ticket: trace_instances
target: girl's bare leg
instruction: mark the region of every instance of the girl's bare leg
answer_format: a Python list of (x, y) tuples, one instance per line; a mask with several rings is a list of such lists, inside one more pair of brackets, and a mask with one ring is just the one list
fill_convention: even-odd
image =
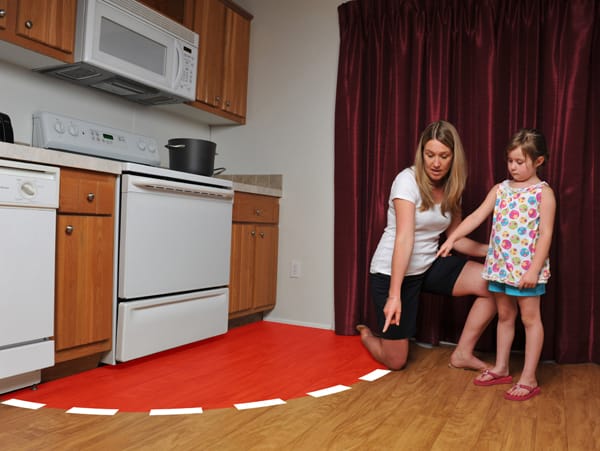
[(466, 263), (455, 284), (453, 292), (453, 296), (460, 296), (473, 295), (478, 296), (470, 310), (458, 343), (451, 357), (450, 362), (453, 367), (481, 370), (490, 366), (473, 355), (474, 349), (481, 335), (495, 315), (497, 311), (495, 302), (491, 294), (487, 288), (487, 282), (481, 276), (483, 265), (476, 262), (470, 261)]
[[(494, 367), (489, 370), (498, 376), (505, 376), (509, 374), (509, 366), (510, 352), (514, 337), (515, 327), (515, 321), (518, 311), (515, 299), (503, 293), (495, 293), (498, 312), (497, 339), (497, 345), (496, 362)], [(484, 373), (476, 378), (482, 381), (490, 380), (494, 376)]]
[(409, 345), (408, 339), (392, 340), (374, 336), (371, 331), (367, 326), (361, 325), (357, 327), (361, 335), (361, 339), (364, 346), (371, 354), (375, 360), (384, 365), (391, 370), (400, 370), (404, 368), (407, 362)]
[[(540, 296), (532, 296), (530, 297), (519, 297), (518, 299), (521, 317), (525, 330), (526, 338), (524, 367), (518, 383), (532, 387), (538, 386), (536, 372), (540, 357), (544, 338), (544, 332), (541, 319), (540, 306)], [(527, 390), (513, 388), (510, 392), (517, 396), (523, 396), (527, 394)]]

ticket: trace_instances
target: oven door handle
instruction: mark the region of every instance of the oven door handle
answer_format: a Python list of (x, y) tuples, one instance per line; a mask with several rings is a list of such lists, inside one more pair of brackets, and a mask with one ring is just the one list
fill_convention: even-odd
[(233, 197), (233, 191), (220, 188), (214, 188), (209, 186), (195, 185), (184, 183), (171, 182), (155, 179), (142, 179), (136, 180), (131, 183), (139, 192), (148, 192), (161, 193), (175, 195), (184, 195), (202, 198), (206, 198), (220, 200), (232, 201)]

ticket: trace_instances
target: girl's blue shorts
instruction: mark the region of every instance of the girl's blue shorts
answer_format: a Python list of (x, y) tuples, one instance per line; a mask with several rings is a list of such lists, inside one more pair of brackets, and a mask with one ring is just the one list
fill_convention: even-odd
[(546, 288), (546, 284), (539, 284), (532, 288), (521, 289), (507, 284), (490, 281), (488, 283), (488, 288), (490, 292), (499, 293), (503, 293), (510, 296), (526, 297), (529, 296), (537, 296), (545, 294)]

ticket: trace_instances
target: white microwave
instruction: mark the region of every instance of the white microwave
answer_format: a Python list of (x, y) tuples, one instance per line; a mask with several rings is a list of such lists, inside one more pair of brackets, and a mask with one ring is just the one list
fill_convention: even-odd
[(198, 34), (134, 0), (78, 0), (74, 64), (70, 64), (36, 69), (40, 72), (72, 82), (102, 90), (142, 104), (151, 105), (177, 103), (195, 100), (198, 56)]

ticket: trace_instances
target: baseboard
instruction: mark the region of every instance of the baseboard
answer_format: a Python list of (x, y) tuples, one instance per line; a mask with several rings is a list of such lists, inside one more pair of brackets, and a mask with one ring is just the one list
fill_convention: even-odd
[(278, 318), (271, 315), (268, 315), (262, 319), (265, 321), (293, 325), (308, 327), (316, 328), (321, 329), (332, 330), (335, 328), (329, 324), (316, 323), (297, 321), (287, 319), (283, 318)]
[(48, 368), (42, 369), (41, 376), (42, 382), (46, 382), (57, 379), (76, 374), (81, 372), (90, 370), (96, 368), (100, 365), (100, 361), (101, 353), (91, 355), (70, 360), (58, 363), (52, 367)]
[(244, 316), (228, 319), (228, 329), (231, 329), (249, 324), (263, 320), (263, 312), (258, 312), (251, 314)]

